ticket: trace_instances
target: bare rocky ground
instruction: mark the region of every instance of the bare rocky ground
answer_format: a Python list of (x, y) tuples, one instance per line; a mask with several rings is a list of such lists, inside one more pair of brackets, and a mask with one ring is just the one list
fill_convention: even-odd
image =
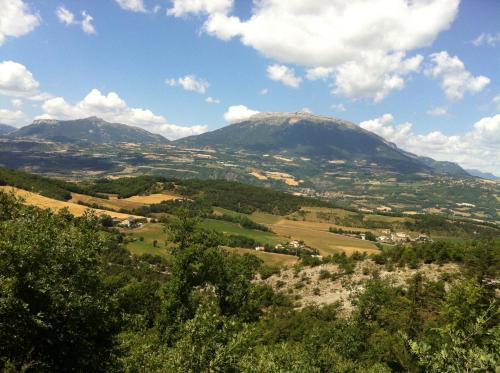
[(352, 309), (351, 296), (364, 288), (364, 282), (374, 277), (378, 277), (382, 279), (387, 279), (396, 286), (406, 286), (407, 281), (418, 272), (430, 280), (437, 280), (446, 278), (449, 283), (460, 276), (459, 265), (449, 263), (441, 266), (434, 264), (423, 264), (417, 270), (406, 267), (400, 268), (396, 267), (392, 270), (388, 270), (385, 265), (379, 265), (370, 260), (357, 262), (353, 274), (342, 274), (343, 270), (336, 264), (324, 264), (313, 267), (293, 267), (284, 269), (278, 274), (273, 275), (265, 280), (258, 280), (271, 286), (276, 290), (292, 296), (296, 301), (297, 309), (310, 305), (324, 305), (338, 302), (342, 303), (342, 312), (346, 314), (350, 313)]

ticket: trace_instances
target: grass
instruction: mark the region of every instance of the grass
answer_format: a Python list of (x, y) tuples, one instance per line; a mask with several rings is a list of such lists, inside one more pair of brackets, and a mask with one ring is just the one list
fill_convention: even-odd
[(210, 229), (221, 232), (227, 234), (240, 235), (252, 238), (261, 243), (265, 244), (269, 244), (273, 245), (278, 243), (283, 242), (284, 238), (278, 236), (271, 232), (266, 232), (254, 230), (243, 228), (236, 224), (230, 222), (212, 219), (205, 219), (201, 225), (203, 228)]
[(274, 224), (283, 219), (283, 217), (278, 215), (275, 215), (263, 212), (255, 212), (248, 216), (256, 222), (262, 224), (266, 224), (266, 225), (270, 224)]
[[(162, 256), (168, 258), (170, 254), (168, 249), (165, 245), (166, 234), (163, 230), (163, 225), (158, 223), (148, 223), (139, 228), (128, 231), (136, 240), (127, 244), (127, 248), (135, 255), (142, 255), (147, 253)], [(157, 240), (158, 244), (156, 248), (152, 245), (154, 240)], [(140, 237), (144, 237), (144, 241), (140, 241)]]

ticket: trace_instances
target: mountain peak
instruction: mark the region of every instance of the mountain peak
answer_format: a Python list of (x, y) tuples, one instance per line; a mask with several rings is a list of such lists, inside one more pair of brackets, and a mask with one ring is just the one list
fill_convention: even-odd
[(95, 144), (108, 143), (165, 143), (169, 141), (162, 136), (151, 133), (141, 128), (118, 123), (110, 123), (96, 116), (92, 116), (86, 118), (71, 120), (37, 119), (33, 124), (22, 128), (10, 134), (11, 137), (28, 137), (64, 143), (91, 143)]
[(58, 123), (59, 121), (60, 120), (45, 118), (41, 118), (39, 119), (35, 119), (32, 124), (35, 125), (53, 125)]
[(360, 127), (351, 122), (335, 117), (330, 116), (313, 114), (313, 113), (298, 111), (300, 112), (261, 112), (253, 115), (245, 121), (256, 122), (261, 122), (272, 125), (287, 124), (291, 125), (305, 121), (315, 123), (333, 124), (338, 125), (352, 129), (360, 129)]

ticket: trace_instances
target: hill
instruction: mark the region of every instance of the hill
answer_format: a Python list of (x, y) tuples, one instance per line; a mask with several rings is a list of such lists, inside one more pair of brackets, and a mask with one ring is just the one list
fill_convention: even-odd
[(22, 128), (10, 134), (9, 137), (17, 139), (24, 138), (53, 141), (61, 143), (69, 143), (86, 144), (84, 143), (99, 144), (135, 143), (148, 144), (165, 143), (169, 142), (163, 136), (151, 133), (143, 129), (136, 127), (118, 123), (111, 123), (97, 117), (91, 117), (82, 119), (63, 121), (59, 120), (45, 119), (35, 120), (32, 124)]
[(485, 179), (500, 180), (500, 177), (493, 174), (492, 173), (484, 172), (481, 171), (476, 169), (467, 169), (466, 171), (471, 175), (477, 177), (479, 177)]
[(17, 129), (15, 127), (0, 123), (0, 135), (5, 135), (13, 132)]
[(412, 154), (399, 149), (396, 145), (387, 141), (381, 137), (350, 122), (337, 118), (301, 113), (259, 113), (246, 120), (222, 128), (211, 132), (178, 140), (174, 143), (181, 146), (200, 147), (222, 147), (234, 150), (246, 149), (263, 153), (268, 152), (280, 152), (300, 156), (322, 158), (327, 160), (362, 161), (372, 163), (376, 166), (402, 173), (426, 172), (427, 171), (468, 174), (457, 165), (444, 167), (441, 162), (428, 162)]

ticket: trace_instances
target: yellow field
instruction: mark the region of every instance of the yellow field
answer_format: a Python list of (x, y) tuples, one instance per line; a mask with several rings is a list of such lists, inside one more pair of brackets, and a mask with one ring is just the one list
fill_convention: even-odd
[(125, 201), (138, 203), (145, 204), (157, 204), (166, 201), (182, 199), (182, 197), (178, 196), (178, 195), (158, 193), (159, 194), (143, 195), (145, 196), (140, 195), (134, 196), (128, 198), (122, 199)]
[(133, 202), (126, 199), (121, 199), (110, 197), (109, 199), (105, 199), (76, 193), (71, 193), (72, 197), (69, 202), (76, 203), (80, 201), (87, 204), (96, 204), (103, 207), (107, 209), (116, 210), (124, 209), (131, 210), (144, 206), (144, 203)]
[(274, 224), (270, 225), (271, 228), (276, 234), (298, 240), (303, 240), (305, 244), (319, 250), (322, 255), (329, 255), (335, 252), (344, 251), (349, 254), (357, 251), (371, 253), (377, 253), (379, 250), (372, 242), (364, 240), (347, 237), (341, 235), (333, 234), (327, 231), (331, 224), (297, 221), (292, 221), (284, 219)]
[[(58, 211), (64, 208), (68, 209), (70, 213), (76, 216), (81, 216), (90, 208), (71, 202), (61, 201), (42, 196), (38, 194), (9, 186), (0, 186), (0, 190), (7, 192), (13, 191), (17, 196), (23, 198), (27, 204), (43, 208), (48, 208), (54, 211)], [(105, 210), (97, 209), (91, 209), (98, 215), (108, 215), (115, 218), (125, 219), (132, 215)]]

